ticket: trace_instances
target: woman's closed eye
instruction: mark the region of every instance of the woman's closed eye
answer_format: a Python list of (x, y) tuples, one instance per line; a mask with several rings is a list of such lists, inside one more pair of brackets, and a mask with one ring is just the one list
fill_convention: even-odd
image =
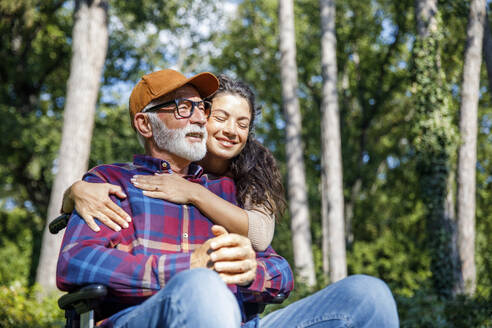
[(240, 122), (238, 124), (239, 128), (243, 129), (247, 129), (249, 128), (249, 124), (248, 123), (244, 123)]
[(237, 124), (240, 129), (249, 129), (249, 125), (250, 123), (249, 119), (243, 118), (241, 118), (237, 120)]
[(227, 119), (227, 117), (223, 116), (214, 116), (214, 119), (219, 122), (225, 122)]

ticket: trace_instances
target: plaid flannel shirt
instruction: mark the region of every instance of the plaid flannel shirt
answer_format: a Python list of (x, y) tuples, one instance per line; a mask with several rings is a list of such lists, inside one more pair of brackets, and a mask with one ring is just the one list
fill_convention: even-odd
[[(129, 228), (116, 232), (101, 224), (101, 232), (93, 232), (75, 210), (72, 215), (64, 235), (59, 257), (57, 271), (57, 285), (60, 290), (69, 291), (90, 283), (100, 283), (109, 287), (110, 293), (105, 306), (118, 310), (140, 303), (160, 290), (176, 274), (190, 268), (190, 256), (193, 250), (210, 238), (214, 237), (210, 229), (213, 223), (192, 205), (180, 205), (144, 196), (141, 190), (133, 186), (130, 180), (133, 175), (153, 174), (172, 171), (168, 162), (147, 156), (135, 155), (133, 164), (129, 163), (98, 166), (87, 173), (83, 179), (90, 182), (101, 183), (106, 182), (119, 185), (127, 196), (123, 201), (113, 196), (114, 201), (126, 211), (132, 218)], [(233, 286), (228, 286), (235, 294), (244, 317), (243, 301), (264, 302), (274, 297), (279, 293), (289, 294), (293, 287), (293, 276), (287, 261), (276, 254), (270, 246), (266, 251), (257, 253), (258, 266), (256, 278), (248, 288)], [(225, 177), (213, 179), (204, 174), (200, 166), (191, 163), (186, 179), (200, 184), (229, 202), (236, 204), (234, 183), (232, 179)], [(111, 318), (102, 325), (111, 327)]]

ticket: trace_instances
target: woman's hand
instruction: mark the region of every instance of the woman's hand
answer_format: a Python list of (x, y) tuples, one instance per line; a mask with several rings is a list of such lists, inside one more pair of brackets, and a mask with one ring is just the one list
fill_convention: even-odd
[(132, 177), (131, 181), (135, 187), (143, 190), (143, 194), (150, 197), (167, 200), (167, 201), (179, 204), (185, 204), (192, 203), (192, 198), (193, 192), (199, 185), (189, 181), (176, 174), (172, 174), (164, 173), (165, 174), (145, 175), (136, 175)]
[(75, 208), (80, 215), (92, 230), (96, 232), (100, 230), (99, 226), (95, 223), (94, 218), (96, 218), (110, 228), (116, 231), (120, 231), (121, 227), (126, 228), (131, 220), (130, 216), (109, 197), (112, 194), (120, 198), (127, 198), (120, 186), (107, 183), (91, 183), (83, 181), (78, 181), (71, 186), (68, 197), (72, 198), (75, 203)]

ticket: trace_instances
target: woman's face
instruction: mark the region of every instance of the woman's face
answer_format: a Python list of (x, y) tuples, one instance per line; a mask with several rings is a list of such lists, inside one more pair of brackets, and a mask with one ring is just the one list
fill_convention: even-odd
[(210, 154), (222, 159), (229, 160), (236, 156), (241, 152), (245, 145), (248, 137), (251, 118), (251, 114), (250, 107), (246, 99), (238, 95), (226, 94), (215, 96), (212, 102), (212, 112), (210, 117), (207, 122), (208, 139), (207, 140), (207, 150)]

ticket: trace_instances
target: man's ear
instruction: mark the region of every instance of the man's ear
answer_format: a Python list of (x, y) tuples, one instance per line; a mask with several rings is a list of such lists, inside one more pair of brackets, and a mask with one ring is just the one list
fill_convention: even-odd
[(153, 136), (152, 129), (150, 122), (146, 114), (140, 112), (135, 114), (133, 122), (136, 130), (145, 138), (149, 138)]

